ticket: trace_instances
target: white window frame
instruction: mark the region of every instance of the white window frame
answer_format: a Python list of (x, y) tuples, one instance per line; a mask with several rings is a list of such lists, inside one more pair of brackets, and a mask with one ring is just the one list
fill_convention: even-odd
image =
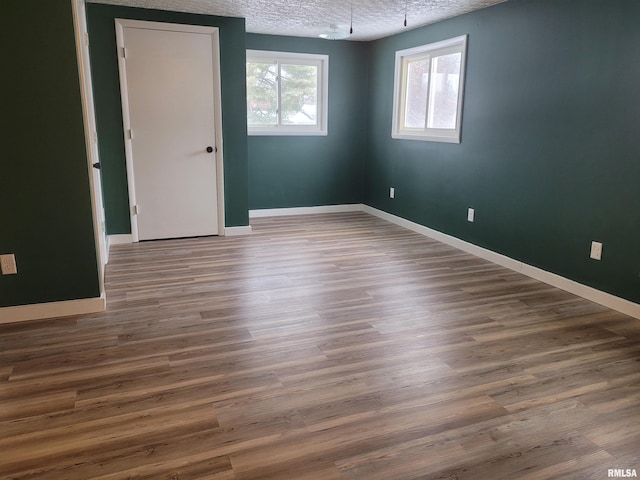
[[(427, 141), (454, 143), (460, 143), (464, 92), (467, 42), (467, 34), (438, 42), (399, 51), (396, 52), (395, 59), (394, 90), (392, 132), (392, 138)], [(461, 52), (461, 65), (457, 105), (456, 124), (455, 129), (444, 129), (428, 128), (425, 122), (425, 128), (409, 128), (404, 126), (404, 122), (406, 106), (407, 78), (408, 66), (411, 61), (429, 59), (457, 52)], [(427, 104), (427, 113), (429, 109)]]
[[(277, 125), (260, 126), (247, 123), (248, 135), (273, 135), (324, 136), (328, 135), (328, 77), (329, 55), (316, 54), (251, 50), (246, 50), (246, 62), (269, 62), (299, 65), (313, 65), (318, 67), (317, 89), (317, 125), (291, 125), (281, 124), (279, 112)], [(280, 98), (280, 88), (278, 83), (278, 98)]]

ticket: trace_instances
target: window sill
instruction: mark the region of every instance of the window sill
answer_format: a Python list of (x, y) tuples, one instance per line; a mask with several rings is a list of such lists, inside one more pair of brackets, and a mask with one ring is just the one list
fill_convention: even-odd
[(312, 130), (290, 129), (264, 129), (248, 128), (248, 132), (247, 132), (249, 136), (327, 136), (328, 132), (325, 130)]
[(434, 142), (445, 143), (451, 143), (460, 144), (461, 140), (459, 136), (447, 136), (429, 135), (421, 134), (399, 133), (392, 133), (392, 138), (395, 139), (413, 140)]

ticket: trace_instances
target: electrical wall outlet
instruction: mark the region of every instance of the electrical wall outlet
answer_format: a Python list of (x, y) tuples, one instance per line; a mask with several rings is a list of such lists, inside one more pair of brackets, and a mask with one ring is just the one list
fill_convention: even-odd
[(0, 255), (0, 263), (1, 271), (2, 275), (8, 275), (17, 274), (17, 267), (14, 254), (6, 254), (4, 255)]
[(475, 212), (473, 208), (468, 208), (468, 213), (467, 220), (470, 222), (474, 222)]
[(389, 191), (389, 195), (391, 199), (394, 199), (395, 197), (395, 189), (394, 187), (390, 187)]
[(593, 259), (597, 260), (601, 260), (602, 254), (603, 244), (599, 242), (593, 241), (592, 241), (591, 245), (590, 258)]

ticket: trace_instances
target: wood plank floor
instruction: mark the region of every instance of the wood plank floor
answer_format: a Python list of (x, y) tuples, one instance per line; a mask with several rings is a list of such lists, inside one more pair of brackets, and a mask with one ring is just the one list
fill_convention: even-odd
[(107, 274), (108, 311), (104, 314), (0, 326), (0, 479), (86, 480), (91, 479), (323, 479), (606, 479), (610, 468), (640, 469), (640, 322), (365, 214), (353, 213), (256, 219), (251, 236), (160, 241), (113, 247)]

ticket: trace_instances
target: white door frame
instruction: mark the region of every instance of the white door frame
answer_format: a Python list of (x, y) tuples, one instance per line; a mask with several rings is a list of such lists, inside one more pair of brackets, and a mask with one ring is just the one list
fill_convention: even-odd
[(105, 266), (108, 261), (108, 248), (106, 234), (104, 209), (102, 197), (102, 187), (99, 179), (100, 175), (95, 173), (93, 165), (100, 162), (98, 147), (97, 129), (96, 124), (92, 81), (91, 77), (86, 16), (85, 0), (71, 0), (74, 20), (74, 25), (82, 105), (89, 178), (89, 182), (91, 194), (92, 211), (100, 294), (103, 299), (105, 295), (104, 276)]
[(131, 229), (133, 242), (138, 242), (139, 238), (136, 214), (136, 198), (133, 162), (132, 140), (129, 134), (131, 128), (127, 82), (124, 43), (124, 27), (169, 31), (204, 34), (211, 35), (213, 59), (213, 81), (214, 121), (215, 129), (214, 136), (215, 142), (214, 146), (216, 169), (218, 224), (218, 235), (225, 236), (224, 195), (224, 173), (221, 98), (219, 39), (219, 29), (214, 27), (132, 20), (115, 18), (115, 22), (123, 120), (123, 130), (128, 182)]

